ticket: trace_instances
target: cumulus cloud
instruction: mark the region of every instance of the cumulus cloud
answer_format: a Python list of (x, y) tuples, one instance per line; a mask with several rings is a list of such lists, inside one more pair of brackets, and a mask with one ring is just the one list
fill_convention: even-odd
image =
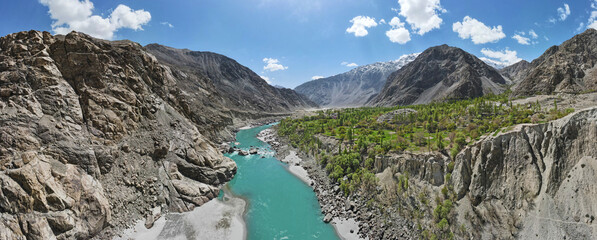
[(517, 53), (518, 52), (507, 49), (500, 51), (496, 51), (485, 48), (481, 50), (481, 53), (489, 58), (495, 59), (497, 60), (490, 60), (492, 61), (496, 61), (505, 66), (511, 65), (518, 62), (522, 60), (522, 59), (517, 57)]
[(346, 62), (342, 62), (341, 65), (349, 67), (356, 67), (359, 65), (355, 63), (354, 62), (352, 63)]
[(423, 35), (428, 32), (434, 29), (439, 29), (442, 21), (438, 14), (446, 12), (440, 5), (440, 0), (397, 0), (400, 6), (400, 10), (399, 14), (406, 18), (406, 22), (410, 25), (412, 29), (418, 33), (419, 35)]
[(314, 76), (310, 79), (315, 80), (325, 78), (322, 76)]
[(270, 78), (266, 76), (259, 76), (269, 84), (271, 84)]
[(385, 19), (381, 19), (378, 23), (379, 25), (386, 24), (386, 23)]
[(571, 13), (570, 8), (568, 4), (564, 4), (564, 6), (557, 9), (558, 15), (560, 20), (563, 21), (567, 19), (567, 18)]
[(411, 40), (409, 31), (404, 27), (405, 24), (401, 22), (399, 18), (397, 17), (393, 17), (389, 24), (392, 28), (390, 30), (386, 31), (386, 35), (389, 39), (390, 41), (395, 43), (404, 44)]
[(160, 24), (167, 26), (170, 28), (174, 28), (174, 27), (171, 23), (167, 22), (161, 22)]
[(98, 15), (93, 15), (94, 4), (88, 0), (40, 0), (40, 3), (48, 7), (50, 16), (54, 21), (51, 26), (53, 31), (57, 34), (66, 34), (72, 31), (81, 31), (94, 37), (113, 40), (115, 32), (122, 28), (127, 28), (135, 30), (143, 30), (142, 26), (148, 23), (151, 19), (151, 14), (143, 10), (132, 10), (129, 6), (119, 4), (106, 19)]
[(352, 26), (346, 29), (347, 34), (348, 33), (352, 33), (357, 37), (362, 37), (368, 35), (367, 27), (368, 28), (369, 28), (377, 26), (379, 24), (374, 20), (376, 19), (366, 16), (357, 16), (350, 20)]
[(462, 22), (455, 22), (453, 25), (453, 31), (458, 33), (459, 37), (463, 39), (471, 39), (474, 44), (482, 44), (492, 42), (496, 42), (501, 39), (506, 37), (502, 30), (502, 25), (495, 26), (491, 28), (487, 26), (483, 23), (473, 18), (466, 16)]
[(529, 35), (530, 36), (534, 39), (538, 38), (538, 36), (535, 32), (535, 31), (531, 29), (531, 31), (530, 29), (528, 33)]
[(512, 38), (516, 40), (517, 40), (518, 43), (524, 45), (530, 45), (530, 38), (524, 37), (518, 34), (515, 34)]
[(280, 64), (278, 59), (270, 58), (265, 58), (264, 57), (263, 62), (267, 64), (263, 67), (264, 70), (272, 72), (280, 70), (284, 70), (289, 68)]
[(595, 0), (591, 5), (591, 7), (593, 10), (587, 24), (587, 28), (590, 28), (597, 29), (597, 0)]

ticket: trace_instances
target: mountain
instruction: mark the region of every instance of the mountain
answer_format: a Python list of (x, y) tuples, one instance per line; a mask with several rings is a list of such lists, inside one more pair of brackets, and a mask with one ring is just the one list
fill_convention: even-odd
[(514, 88), (513, 92), (515, 96), (525, 96), (540, 93), (544, 94), (555, 93), (578, 93), (586, 91), (593, 91), (597, 90), (597, 30), (593, 29), (589, 29), (584, 32), (575, 36), (558, 46), (554, 46), (548, 49), (543, 55), (531, 62), (531, 66), (525, 78), (520, 81)]
[(314, 106), (309, 100), (289, 89), (275, 89), (258, 76), (232, 59), (217, 54), (179, 50), (153, 45), (146, 48), (131, 41), (105, 41), (77, 32), (53, 36), (49, 32), (32, 31), (9, 34), (0, 39), (0, 239), (110, 239), (116, 231), (144, 218), (149, 228), (161, 213), (189, 211), (218, 196), (221, 186), (236, 174), (237, 167), (234, 161), (222, 155), (212, 143), (221, 138), (227, 127), (246, 119), (275, 116), (297, 109)]
[(399, 70), (390, 75), (382, 91), (374, 98), (369, 101), (368, 105), (384, 106), (428, 103), (436, 100), (451, 99), (459, 99), (477, 97), (491, 93), (500, 93), (504, 91), (503, 85), (507, 82), (495, 69), (476, 57), (461, 49), (444, 45), (428, 48), (414, 60)]
[(528, 73), (528, 69), (532, 66), (530, 63), (524, 60), (522, 60), (516, 63), (498, 70), (500, 74), (508, 79), (513, 82), (516, 83), (525, 78)]
[(222, 55), (210, 52), (191, 51), (186, 49), (177, 49), (157, 44), (150, 44), (144, 47), (149, 52), (155, 56), (160, 62), (181, 71), (181, 76), (194, 76), (207, 78), (213, 85), (223, 100), (222, 104), (227, 108), (230, 109), (235, 117), (251, 117), (279, 113), (287, 113), (291, 111), (299, 109), (317, 107), (317, 105), (305, 97), (290, 89), (273, 87), (251, 70), (232, 59)]
[(508, 66), (510, 66), (506, 63), (498, 61), (483, 57), (482, 57), (478, 59), (480, 59), (490, 66), (498, 70), (502, 69)]
[(294, 90), (306, 96), (313, 101), (322, 106), (327, 107), (353, 107), (362, 106), (366, 103), (368, 99), (377, 94), (383, 87), (388, 76), (393, 72), (401, 68), (408, 63), (414, 60), (418, 54), (411, 54), (400, 57), (398, 60), (386, 62), (380, 62), (355, 68), (348, 72), (325, 78), (310, 81), (297, 86)]

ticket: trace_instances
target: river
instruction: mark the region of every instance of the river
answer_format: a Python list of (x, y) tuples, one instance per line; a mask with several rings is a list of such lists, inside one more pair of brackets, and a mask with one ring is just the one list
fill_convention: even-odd
[(248, 240), (260, 239), (339, 239), (334, 230), (333, 226), (322, 221), (323, 216), (315, 194), (311, 187), (289, 172), (287, 164), (281, 162), (274, 157), (274, 153), (270, 146), (255, 137), (261, 131), (272, 126), (271, 124), (254, 128), (241, 130), (236, 134), (237, 147), (247, 151), (252, 147), (259, 147), (259, 154), (242, 156), (235, 153), (225, 155), (237, 162), (238, 170), (236, 176), (228, 184), (229, 189), (237, 196), (241, 197), (247, 201), (247, 209), (244, 217), (247, 228), (247, 236)]
[(238, 167), (236, 176), (223, 187), (220, 196), (197, 208), (192, 211), (184, 213), (170, 213), (158, 219), (152, 228), (148, 229), (144, 227), (144, 220), (138, 221), (136, 225), (124, 231), (121, 236), (113, 239), (165, 240), (194, 239), (215, 240), (219, 239), (234, 240), (246, 238), (250, 240), (317, 239), (332, 240), (339, 239), (332, 225), (324, 223), (320, 207), (315, 194), (311, 187), (290, 172), (287, 164), (280, 161), (274, 157), (274, 152), (267, 143), (260, 141), (256, 136), (259, 132), (272, 126), (271, 124), (253, 128), (240, 130), (237, 134), (236, 139), (237, 147), (247, 151), (252, 147), (260, 148), (258, 154), (243, 156), (236, 153), (224, 154), (236, 162)]

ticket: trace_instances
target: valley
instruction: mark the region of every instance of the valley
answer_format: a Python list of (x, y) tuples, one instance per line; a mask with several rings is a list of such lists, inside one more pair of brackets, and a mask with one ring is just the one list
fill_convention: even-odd
[[(597, 235), (594, 225), (597, 169), (597, 82), (596, 67), (597, 30), (587, 29), (530, 62), (523, 61), (498, 69), (462, 49), (445, 45), (430, 47), (420, 53), (404, 55), (396, 60), (357, 67), (345, 73), (310, 81), (292, 89), (275, 87), (257, 73), (233, 59), (217, 53), (179, 49), (158, 44), (143, 45), (129, 40), (110, 41), (73, 31), (64, 35), (32, 30), (10, 34), (0, 38), (0, 239), (427, 239), (594, 239)], [(262, 61), (279, 64), (267, 57)]]

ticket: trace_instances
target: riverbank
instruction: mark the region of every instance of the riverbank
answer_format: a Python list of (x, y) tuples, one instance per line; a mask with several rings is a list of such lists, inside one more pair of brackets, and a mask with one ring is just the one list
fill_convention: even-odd
[(145, 227), (145, 221), (141, 220), (133, 227), (126, 230), (118, 237), (113, 238), (118, 240), (133, 239), (153, 240), (164, 239), (212, 239), (217, 240), (246, 239), (247, 231), (246, 225), (243, 217), (247, 203), (244, 200), (231, 194), (227, 188), (223, 189), (224, 194), (221, 198), (217, 198), (210, 201), (192, 211), (183, 213), (169, 213), (155, 221), (154, 225), (149, 229)]
[(338, 187), (330, 182), (325, 171), (318, 167), (315, 160), (305, 155), (301, 156), (301, 153), (294, 149), (277, 137), (275, 129), (269, 128), (260, 132), (257, 137), (260, 140), (268, 143), (275, 150), (277, 159), (288, 164), (288, 171), (296, 176), (311, 187), (316, 194), (323, 214), (325, 215), (324, 221), (332, 225), (340, 238), (346, 240), (351, 240), (370, 239), (366, 234), (369, 230), (360, 228), (368, 225), (361, 224), (358, 216), (359, 208), (354, 207), (354, 202), (349, 201), (348, 205), (344, 204)]

